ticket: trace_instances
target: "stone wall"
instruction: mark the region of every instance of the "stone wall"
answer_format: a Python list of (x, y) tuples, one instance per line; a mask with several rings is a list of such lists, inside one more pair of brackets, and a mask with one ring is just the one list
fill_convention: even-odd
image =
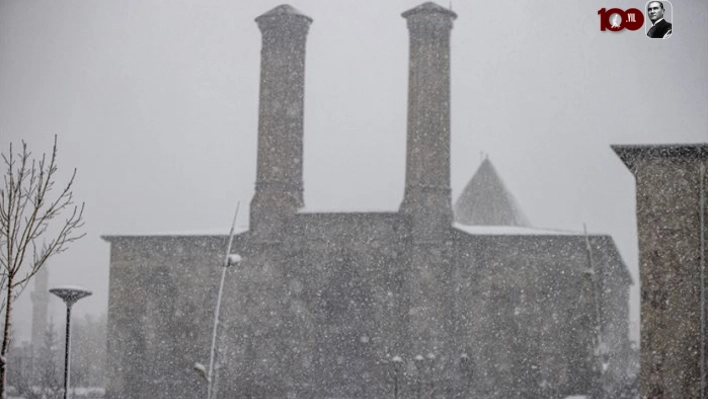
[(708, 157), (708, 144), (674, 145), (612, 146), (636, 178), (636, 198), (641, 287), (641, 317), (640, 380), (641, 396), (651, 398), (706, 398), (705, 291), (706, 227), (706, 197)]
[[(108, 353), (106, 397), (115, 399), (152, 397), (191, 398), (206, 387), (193, 370), (194, 362), (208, 363), (210, 337), (219, 271), (226, 245), (227, 236), (112, 236), (104, 237), (111, 245), (111, 258), (108, 317)], [(239, 247), (241, 240), (237, 237), (235, 248)]]
[[(596, 382), (594, 349), (595, 303), (585, 238), (577, 235), (542, 236), (538, 235), (476, 235), (458, 240), (457, 275), (458, 288), (457, 305), (459, 318), (465, 326), (462, 333), (466, 338), (475, 369), (475, 396), (489, 398), (544, 397), (588, 393)], [(621, 289), (609, 290), (597, 297), (602, 308), (602, 336), (607, 346), (611, 364), (626, 363), (629, 348), (627, 291), (630, 281), (621, 259), (611, 256), (616, 250), (610, 238), (603, 236), (592, 236), (590, 240), (597, 272), (620, 285)], [(607, 372), (619, 374), (619, 366)]]
[[(432, 273), (449, 267), (451, 288), (429, 286), (417, 293), (418, 300), (434, 305), (439, 314), (422, 329), (411, 323), (412, 310), (420, 306), (408, 291), (417, 284), (406, 253), (413, 244), (404, 219), (395, 213), (383, 214), (298, 214), (280, 243), (251, 242), (247, 233), (237, 236), (233, 251), (244, 255), (243, 263), (228, 271), (223, 308), (222, 367), (217, 390), (224, 397), (305, 397), (376, 398), (390, 395), (396, 384), (402, 397), (416, 397), (419, 389), (445, 398), (463, 394), (488, 398), (544, 397), (587, 392), (593, 382), (593, 286), (588, 276), (588, 255), (583, 236), (523, 236), (471, 235), (452, 229), (444, 246), (447, 256), (430, 250), (428, 267)], [(109, 398), (185, 398), (203, 394), (205, 384), (191, 368), (196, 360), (207, 364), (216, 291), (226, 236), (111, 237), (111, 283), (109, 317)], [(593, 235), (590, 240), (598, 273), (610, 288), (600, 298), (604, 316), (601, 322), (612, 365), (625, 354), (619, 349), (627, 345), (627, 301), (628, 276), (610, 238)], [(452, 303), (442, 309), (440, 297), (452, 298)], [(403, 360), (397, 372), (393, 360), (396, 355)], [(420, 334), (439, 337), (417, 342)]]

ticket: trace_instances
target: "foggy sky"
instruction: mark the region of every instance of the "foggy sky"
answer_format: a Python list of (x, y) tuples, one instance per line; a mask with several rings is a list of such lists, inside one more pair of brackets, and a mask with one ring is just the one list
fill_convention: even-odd
[[(242, 203), (239, 225), (245, 225), (255, 182), (260, 35), (253, 18), (281, 3), (270, 1), (0, 0), (0, 148), (4, 153), (9, 142), (28, 141), (35, 153), (50, 150), (53, 134), (59, 134), (59, 161), (64, 173), (78, 167), (76, 196), (86, 202), (86, 237), (67, 252), (50, 261), (50, 285), (83, 285), (96, 293), (75, 306), (76, 314), (106, 312), (110, 246), (98, 237), (105, 234), (171, 232), (207, 229), (227, 232), (237, 200)], [(452, 32), (452, 187), (454, 200), (481, 162), (481, 151), (488, 155), (534, 226), (581, 231), (585, 222), (590, 232), (612, 234), (636, 281), (637, 255), (633, 177), (609, 148), (610, 144), (708, 142), (708, 2), (674, 0), (674, 34), (669, 40), (649, 40), (641, 31), (600, 32), (598, 10), (603, 7), (646, 8), (643, 1), (458, 1), (451, 5), (459, 16)], [(306, 66), (304, 175), (306, 207), (311, 210), (397, 210), (403, 195), (406, 122), (408, 31), (400, 14), (422, 1), (298, 0), (290, 4), (314, 19), (308, 38)], [(16, 316), (18, 337), (29, 332), (29, 296), (26, 292)], [(62, 323), (59, 299), (53, 299), (54, 322)], [(637, 321), (636, 292), (633, 318)]]

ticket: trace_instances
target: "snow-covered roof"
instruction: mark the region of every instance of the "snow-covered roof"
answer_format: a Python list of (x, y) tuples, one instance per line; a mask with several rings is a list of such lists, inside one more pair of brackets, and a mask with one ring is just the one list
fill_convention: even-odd
[(467, 225), (512, 226), (531, 227), (530, 223), (513, 196), (507, 189), (496, 171), (489, 158), (485, 158), (472, 178), (468, 183), (454, 205), (454, 216), (456, 222)]
[(408, 18), (409, 16), (421, 13), (438, 13), (442, 14), (447, 15), (453, 18), (457, 18), (457, 14), (450, 9), (441, 6), (432, 2), (428, 1), (401, 14), (404, 18)]
[[(142, 233), (138, 232), (124, 233), (114, 233), (101, 235), (103, 237), (151, 237), (174, 236), (229, 236), (229, 229), (222, 228), (218, 229), (214, 229), (189, 230), (154, 232), (148, 232)], [(237, 235), (248, 231), (248, 228), (244, 227), (236, 227), (233, 234)]]
[(583, 235), (583, 233), (570, 231), (547, 229), (542, 229), (517, 226), (496, 226), (474, 225), (467, 225), (459, 223), (454, 223), (453, 227), (457, 229), (473, 235), (570, 235)]
[(266, 18), (288, 16), (294, 16), (303, 17), (312, 22), (312, 18), (304, 14), (295, 8), (287, 4), (283, 4), (276, 7), (268, 11), (256, 18), (256, 21)]
[(391, 213), (395, 213), (398, 211), (395, 209), (364, 209), (366, 210), (359, 209), (353, 210), (339, 209), (341, 210), (333, 209), (315, 209), (305, 207), (298, 209), (297, 213), (300, 214), (358, 214), (374, 214)]
[(50, 289), (55, 290), (76, 291), (90, 292), (89, 290), (83, 287), (78, 286), (74, 285), (63, 285), (61, 286), (53, 287)]
[(633, 170), (637, 161), (646, 158), (657, 158), (672, 157), (696, 159), (703, 159), (708, 158), (708, 143), (696, 143), (694, 144), (665, 144), (643, 145), (612, 145), (611, 147), (630, 170)]

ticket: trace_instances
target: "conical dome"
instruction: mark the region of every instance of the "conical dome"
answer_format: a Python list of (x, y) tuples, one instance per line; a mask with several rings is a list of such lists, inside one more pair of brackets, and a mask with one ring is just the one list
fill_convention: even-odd
[(454, 205), (454, 216), (457, 223), (468, 225), (483, 225), (531, 227), (530, 223), (513, 196), (506, 188), (489, 159), (486, 157), (457, 200)]

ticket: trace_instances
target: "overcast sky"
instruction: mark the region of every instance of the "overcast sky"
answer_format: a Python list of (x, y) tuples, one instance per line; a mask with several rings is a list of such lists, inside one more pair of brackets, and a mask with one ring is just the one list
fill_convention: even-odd
[[(169, 232), (207, 229), (227, 232), (237, 200), (243, 203), (239, 225), (245, 225), (255, 180), (260, 36), (253, 18), (281, 3), (272, 1), (0, 0), (0, 148), (4, 153), (9, 142), (27, 141), (37, 154), (50, 149), (53, 135), (58, 133), (62, 171), (78, 168), (76, 195), (86, 202), (86, 238), (50, 262), (50, 284), (82, 284), (96, 293), (73, 308), (78, 314), (106, 312), (110, 246), (98, 237), (103, 234)], [(633, 177), (609, 148), (610, 144), (708, 142), (708, 1), (673, 1), (674, 34), (669, 40), (649, 40), (641, 31), (601, 32), (597, 11), (602, 7), (645, 8), (644, 1), (527, 0), (455, 1), (450, 5), (459, 16), (452, 32), (452, 185), (454, 199), (479, 165), (482, 151), (488, 155), (534, 226), (582, 231), (583, 222), (591, 232), (611, 234), (636, 280), (637, 256)], [(417, 0), (296, 0), (291, 4), (314, 19), (307, 43), (305, 117), (305, 199), (308, 210), (396, 210), (403, 194), (406, 121), (408, 32), (400, 13), (421, 3)], [(19, 337), (29, 331), (29, 295), (25, 295), (17, 315)], [(53, 299), (54, 321), (61, 323), (61, 305)]]

